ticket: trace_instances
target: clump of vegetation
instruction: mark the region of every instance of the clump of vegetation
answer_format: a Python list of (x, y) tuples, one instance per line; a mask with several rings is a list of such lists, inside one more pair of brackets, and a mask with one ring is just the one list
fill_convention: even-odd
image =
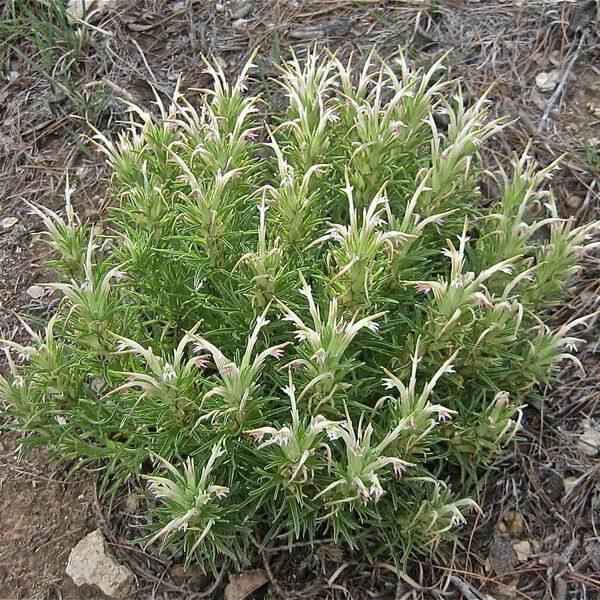
[[(436, 63), (428, 72), (412, 70), (402, 56), (392, 64), (371, 56), (361, 68), (314, 52), (285, 64), (279, 80), (287, 105), (266, 123), (261, 116), (261, 99), (245, 91), (250, 62), (232, 85), (218, 67), (207, 66), (215, 82), (198, 110), (178, 91), (159, 119), (133, 105), (131, 125), (116, 144), (97, 134), (113, 171), (112, 188), (117, 208), (99, 231), (79, 221), (67, 199), (66, 219), (41, 207), (32, 208), (46, 223), (60, 281), (47, 286), (64, 297), (43, 333), (32, 332), (32, 345), (4, 342), (12, 373), (0, 382), (0, 392), (27, 446), (46, 446), (56, 459), (103, 469), (106, 484), (117, 490), (124, 482), (147, 480), (154, 527), (145, 540), (184, 551), (187, 560), (213, 566), (221, 553), (241, 563), (251, 534), (264, 543), (330, 534), (373, 559), (389, 550), (400, 563), (412, 552), (431, 552), (476, 505), (469, 496), (483, 471), (519, 429), (522, 407), (536, 384), (550, 381), (556, 364), (572, 356), (580, 319), (553, 331), (544, 323), (545, 309), (563, 297), (563, 284), (576, 269), (580, 255), (598, 244), (589, 238), (598, 228), (558, 218), (551, 193), (544, 187), (557, 165), (541, 168), (525, 155), (515, 158), (510, 169), (484, 174), (478, 150), (503, 124), (488, 117), (486, 98), (468, 107)], [(495, 179), (495, 197), (483, 197), (479, 183), (489, 175)]]
[[(81, 81), (91, 49), (89, 26), (81, 20), (81, 27), (74, 29), (68, 18), (66, 3), (61, 0), (13, 0), (6, 4), (0, 22), (0, 59), (8, 64), (10, 56), (14, 54), (25, 65), (29, 66), (40, 79), (48, 83), (52, 91), (61, 101), (59, 111), (66, 115), (72, 111), (93, 123), (97, 123), (105, 106), (105, 97), (103, 91), (94, 86), (86, 86)], [(67, 131), (73, 135), (73, 130), (67, 127)]]

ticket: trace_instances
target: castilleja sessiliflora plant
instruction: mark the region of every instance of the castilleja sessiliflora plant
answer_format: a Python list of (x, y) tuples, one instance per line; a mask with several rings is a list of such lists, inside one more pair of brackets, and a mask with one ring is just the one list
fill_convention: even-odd
[[(175, 547), (191, 559), (213, 568), (220, 554), (242, 563), (251, 534), (265, 544), (331, 535), (372, 559), (385, 552), (401, 564), (413, 551), (429, 552), (477, 507), (469, 496), (484, 469), (519, 430), (522, 407), (536, 384), (548, 382), (558, 362), (572, 360), (584, 318), (553, 331), (544, 323), (545, 309), (560, 300), (581, 256), (595, 245), (596, 224), (578, 226), (558, 217), (547, 183), (557, 166), (541, 167), (524, 154), (491, 174), (483, 171), (478, 149), (504, 125), (488, 116), (485, 97), (467, 107), (457, 86), (443, 79), (442, 65), (415, 72), (403, 57), (389, 63), (372, 56), (361, 67), (313, 51), (284, 65), (279, 80), (287, 105), (265, 121), (264, 100), (246, 92), (251, 63), (232, 84), (217, 66), (207, 65), (214, 82), (197, 109), (178, 91), (168, 106), (158, 101), (159, 119), (132, 105), (130, 127), (114, 142), (96, 134), (110, 166), (116, 209), (100, 229), (89, 227), (74, 214), (68, 193), (66, 217), (32, 205), (47, 227), (60, 279), (46, 288), (62, 301), (43, 332), (30, 330), (32, 345), (4, 342), (11, 374), (0, 381), (0, 392), (17, 427), (30, 433), (24, 443), (49, 447), (53, 456), (79, 467), (90, 464), (103, 470), (113, 490), (128, 481), (146, 488), (154, 516), (146, 541), (151, 547)], [(493, 196), (483, 197), (481, 181), (493, 178)]]

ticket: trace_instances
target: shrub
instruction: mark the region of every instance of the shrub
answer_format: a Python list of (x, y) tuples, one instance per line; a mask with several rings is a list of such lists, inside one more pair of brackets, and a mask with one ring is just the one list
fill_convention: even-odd
[[(588, 239), (598, 227), (558, 218), (552, 195), (544, 187), (557, 165), (541, 168), (526, 155), (515, 157), (509, 171), (484, 172), (478, 149), (504, 125), (488, 117), (485, 97), (467, 107), (458, 88), (442, 78), (439, 62), (426, 72), (412, 70), (402, 56), (392, 65), (371, 55), (362, 68), (311, 51), (303, 62), (295, 58), (280, 71), (286, 106), (267, 120), (261, 116), (262, 100), (245, 91), (250, 62), (232, 86), (218, 67), (207, 66), (215, 82), (198, 111), (177, 91), (169, 107), (158, 101), (160, 119), (131, 105), (132, 120), (116, 144), (97, 133), (111, 168), (115, 210), (99, 229), (78, 221), (67, 198), (66, 219), (44, 208), (31, 207), (46, 222), (59, 281), (46, 286), (63, 298), (42, 334), (31, 330), (32, 345), (4, 342), (11, 374), (1, 381), (1, 393), (17, 428), (29, 432), (25, 444), (47, 446), (56, 459), (101, 468), (113, 492), (128, 481), (148, 480), (155, 528), (146, 538), (213, 567), (220, 552), (240, 563), (253, 533), (264, 543), (330, 534), (373, 559), (390, 551), (400, 564), (413, 552), (431, 552), (476, 505), (469, 496), (485, 469), (519, 428), (521, 408), (536, 384), (550, 381), (555, 364), (567, 358), (579, 340), (570, 334), (583, 318), (552, 332), (544, 322), (548, 307), (557, 302), (582, 253), (598, 244)], [(486, 197), (482, 183), (494, 180)]]

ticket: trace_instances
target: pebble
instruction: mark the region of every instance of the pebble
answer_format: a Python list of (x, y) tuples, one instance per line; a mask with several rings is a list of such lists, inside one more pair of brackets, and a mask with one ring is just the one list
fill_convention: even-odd
[(537, 75), (535, 79), (536, 84), (539, 89), (543, 92), (550, 92), (554, 90), (558, 84), (561, 76), (559, 70), (555, 70), (547, 72), (542, 72)]
[(118, 563), (112, 554), (108, 549), (106, 541), (100, 529), (98, 529), (85, 536), (70, 552), (66, 572), (73, 580), (76, 585), (90, 584), (99, 587), (106, 595), (117, 598), (125, 596), (131, 591), (134, 583), (134, 575), (127, 567)]
[(31, 297), (35, 299), (39, 299), (43, 297), (45, 293), (46, 292), (44, 288), (38, 285), (31, 285), (26, 291), (27, 294)]
[(573, 210), (577, 210), (578, 209), (582, 206), (583, 202), (583, 198), (577, 195), (568, 195), (570, 196), (566, 197), (565, 202), (566, 206)]
[(1, 222), (2, 228), (6, 230), (12, 228), (18, 221), (18, 219), (14, 217), (6, 217), (1, 220)]

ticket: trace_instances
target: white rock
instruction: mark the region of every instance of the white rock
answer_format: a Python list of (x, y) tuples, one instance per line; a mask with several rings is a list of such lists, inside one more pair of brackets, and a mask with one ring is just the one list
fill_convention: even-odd
[(536, 84), (539, 89), (543, 92), (550, 92), (554, 90), (558, 84), (560, 80), (561, 75), (559, 70), (554, 70), (547, 72), (542, 72), (537, 75), (535, 79)]
[(134, 581), (133, 573), (126, 567), (118, 563), (109, 551), (104, 536), (99, 528), (81, 540), (70, 552), (66, 572), (73, 580), (76, 585), (89, 584), (98, 586), (106, 595), (118, 598), (126, 595), (131, 591)]
[(1, 224), (3, 229), (9, 229), (13, 227), (18, 221), (18, 219), (14, 217), (6, 217), (2, 219)]
[(531, 545), (529, 541), (525, 540), (513, 543), (513, 547), (516, 553), (519, 562), (523, 562), (527, 561), (530, 557), (532, 552), (531, 551)]
[(39, 299), (43, 297), (45, 295), (46, 291), (43, 287), (36, 285), (31, 285), (26, 291), (27, 294), (31, 297), (35, 299)]

